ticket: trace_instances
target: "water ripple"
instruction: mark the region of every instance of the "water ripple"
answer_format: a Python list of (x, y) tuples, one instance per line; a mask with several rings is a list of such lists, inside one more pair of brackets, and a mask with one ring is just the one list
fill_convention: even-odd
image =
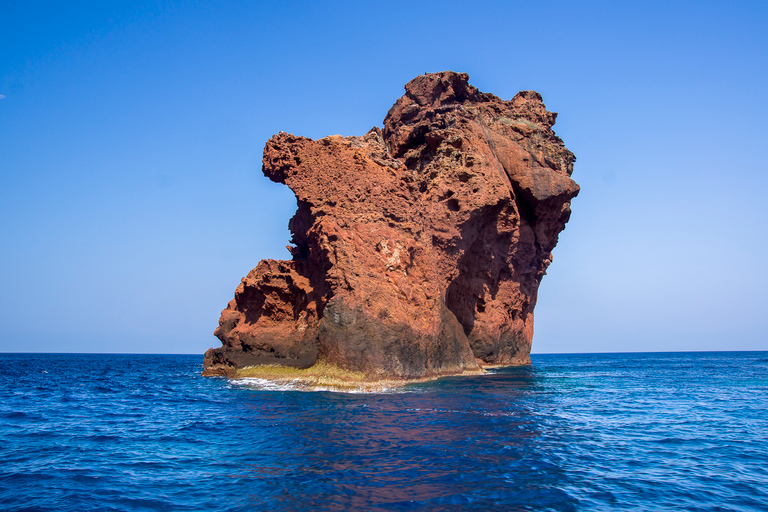
[(161, 510), (165, 511), (326, 510), (768, 510), (768, 358), (766, 353), (712, 353), (704, 354), (536, 355), (532, 367), (499, 369), (486, 376), (444, 379), (378, 394), (303, 392), (288, 385), (200, 377), (200, 356), (4, 354), (0, 368), (0, 509), (11, 511)]

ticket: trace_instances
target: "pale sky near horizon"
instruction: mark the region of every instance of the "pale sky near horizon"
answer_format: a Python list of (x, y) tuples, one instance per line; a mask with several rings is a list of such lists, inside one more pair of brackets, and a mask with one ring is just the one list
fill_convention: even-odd
[(0, 352), (96, 352), (199, 353), (221, 344), (211, 333), (241, 278), (263, 258), (287, 258), (288, 221), (297, 206), (290, 190), (261, 176), (261, 153), (267, 138), (281, 130), (318, 139), (329, 134), (361, 135), (381, 121), (408, 81), (421, 73), (450, 70), (470, 73), (470, 84), (507, 100), (526, 88), (540, 91), (548, 108), (560, 114), (554, 129), (578, 158), (573, 176), (582, 189), (539, 292), (533, 353), (713, 350), (768, 350), (768, 230), (765, 226), (768, 122), (768, 3), (764, 2), (223, 2), (29, 2), (1, 3), (0, 51)]

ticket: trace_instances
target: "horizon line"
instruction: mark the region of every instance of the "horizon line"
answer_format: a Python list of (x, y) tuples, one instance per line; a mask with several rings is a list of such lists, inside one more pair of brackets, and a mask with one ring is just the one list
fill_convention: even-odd
[[(531, 356), (548, 355), (570, 355), (619, 354), (667, 354), (690, 353), (722, 353), (745, 352), (768, 352), (768, 348), (764, 350), (684, 350), (662, 351), (613, 351), (591, 352), (551, 352), (531, 353)], [(182, 353), (178, 352), (162, 353), (136, 352), (39, 352), (17, 351), (10, 351), (8, 352), (0, 352), (0, 355), (16, 354), (21, 355), (148, 355), (171, 356), (175, 355), (192, 356), (204, 356), (204, 353)]]

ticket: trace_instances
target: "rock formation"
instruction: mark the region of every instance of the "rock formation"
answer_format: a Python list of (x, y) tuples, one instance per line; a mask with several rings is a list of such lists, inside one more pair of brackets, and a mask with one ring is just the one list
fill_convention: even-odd
[(298, 209), (290, 223), (292, 261), (263, 260), (241, 282), (214, 331), (223, 347), (206, 352), (204, 375), (236, 375), (242, 367), (272, 365), (305, 369), (314, 365), (350, 371), (368, 381), (421, 379), (480, 370), (478, 366), (529, 364), (538, 286), (552, 258), (551, 253), (570, 215), (570, 202), (580, 189), (570, 177), (575, 158), (552, 129), (557, 114), (547, 111), (538, 92), (523, 91), (507, 102), (468, 85), (468, 74), (444, 72), (415, 77), (385, 117), (383, 130), (375, 127), (362, 137), (329, 136), (318, 141), (281, 132), (266, 143), (262, 170), (270, 180), (288, 185), (297, 197)]

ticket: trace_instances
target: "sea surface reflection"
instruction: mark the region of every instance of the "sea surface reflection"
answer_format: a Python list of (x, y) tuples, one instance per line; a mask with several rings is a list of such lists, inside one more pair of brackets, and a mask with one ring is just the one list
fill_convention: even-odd
[[(255, 480), (260, 492), (251, 494), (253, 506), (274, 502), (291, 509), (305, 507), (327, 510), (377, 510), (438, 508), (442, 509), (527, 510), (532, 502), (540, 509), (574, 510), (576, 502), (563, 491), (565, 476), (558, 466), (558, 457), (546, 451), (546, 445), (536, 441), (542, 434), (540, 401), (547, 398), (534, 394), (540, 386), (534, 367), (505, 369), (486, 376), (451, 378), (409, 387), (397, 393), (366, 394), (242, 391), (244, 412), (251, 427), (241, 432), (255, 448), (239, 454), (244, 463), (233, 475)], [(233, 454), (225, 452), (219, 455), (225, 458)]]

